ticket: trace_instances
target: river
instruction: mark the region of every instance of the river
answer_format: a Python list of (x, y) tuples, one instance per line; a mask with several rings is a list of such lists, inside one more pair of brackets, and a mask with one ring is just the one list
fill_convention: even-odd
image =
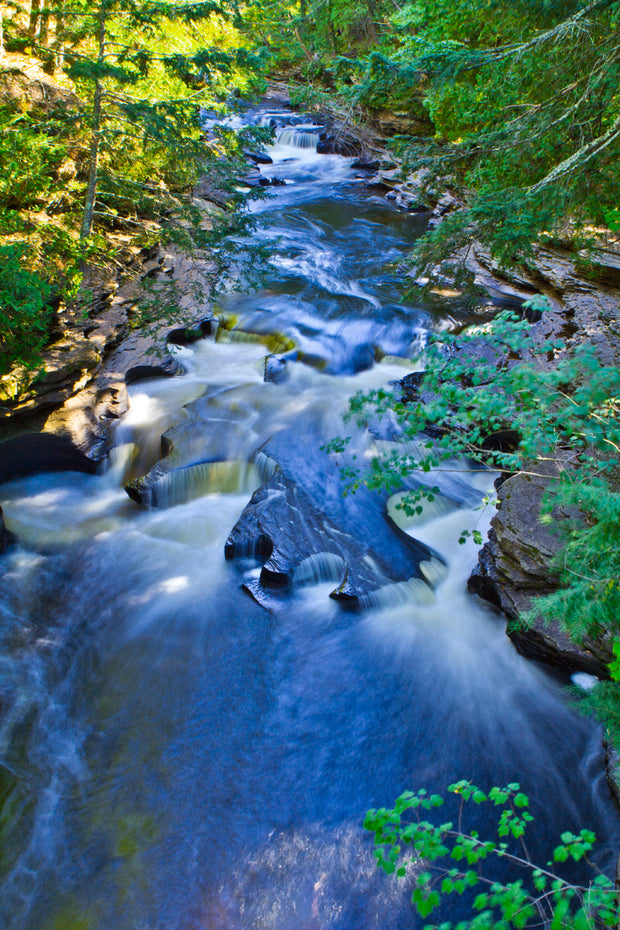
[[(385, 497), (365, 490), (343, 497), (339, 463), (322, 448), (329, 439), (347, 433), (361, 460), (393, 437), (393, 424), (381, 422), (368, 431), (341, 423), (350, 394), (391, 383), (413, 369), (426, 333), (467, 311), (402, 303), (400, 262), (424, 227), (424, 220), (399, 212), (357, 180), (351, 159), (320, 155), (289, 134), (275, 148), (263, 174), (283, 181), (250, 206), (257, 224), (250, 241), (268, 250), (267, 273), (251, 291), (241, 279), (217, 298), (220, 334), (177, 350), (185, 374), (131, 386), (131, 410), (117, 428), (110, 467), (102, 475), (50, 474), (15, 481), (0, 488), (7, 524), (22, 541), (2, 558), (0, 620), (0, 925), (7, 930), (387, 930), (418, 926), (409, 901), (410, 887), (378, 872), (361, 822), (368, 807), (390, 804), (402, 790), (424, 787), (442, 793), (453, 779), (468, 778), (484, 787), (518, 780), (530, 796), (535, 819), (527, 845), (544, 863), (561, 830), (589, 827), (601, 837), (597, 861), (612, 870), (619, 843), (618, 817), (605, 784), (600, 729), (574, 713), (558, 680), (516, 654), (497, 615), (466, 594), (465, 581), (477, 558), (474, 544), (458, 545), (461, 530), (486, 527), (491, 514), (478, 508), (491, 478), (478, 472), (439, 476), (442, 492), (434, 507), (406, 529), (418, 550), (384, 518)], [(265, 508), (278, 499), (296, 540), (319, 524), (350, 556), (312, 552), (294, 567), (292, 584), (274, 591), (263, 585), (257, 548), (226, 561), (224, 546), (254, 491), (269, 476), (276, 461), (289, 491), (268, 491)], [(160, 478), (154, 507), (141, 509), (120, 486), (128, 469), (155, 465), (163, 432), (172, 437), (176, 466), (197, 466)], [(355, 610), (329, 596), (339, 585), (346, 558), (364, 565), (367, 588)], [(275, 381), (264, 380), (266, 354), (288, 355)], [(230, 462), (218, 471), (199, 463)]]

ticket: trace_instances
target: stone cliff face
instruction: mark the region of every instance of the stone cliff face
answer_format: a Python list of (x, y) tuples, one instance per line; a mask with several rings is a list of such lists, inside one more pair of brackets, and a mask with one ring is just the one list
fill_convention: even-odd
[[(514, 275), (497, 269), (483, 249), (474, 245), (466, 261), (476, 283), (490, 290), (519, 288), (525, 293), (535, 287), (549, 298), (551, 308), (532, 329), (534, 340), (542, 347), (547, 340), (560, 340), (562, 347), (559, 354), (569, 354), (581, 343), (592, 345), (602, 366), (611, 366), (620, 364), (620, 256), (613, 244), (587, 256), (549, 248), (537, 250), (528, 270)], [(488, 540), (481, 552), (479, 565), (470, 582), (470, 589), (501, 607), (508, 617), (517, 621), (531, 607), (534, 596), (555, 590), (560, 583), (553, 563), (562, 544), (559, 535), (540, 523), (541, 502), (553, 475), (547, 479), (524, 476), (511, 477), (498, 491), (499, 505)], [(509, 634), (522, 653), (568, 669), (581, 669), (603, 677), (609, 675), (606, 666), (612, 658), (610, 644), (585, 642), (580, 649), (570, 642), (558, 624), (536, 622), (528, 629), (518, 623), (509, 625)], [(569, 515), (560, 513), (556, 515), (560, 521)]]
[[(88, 315), (68, 315), (61, 338), (56, 340), (43, 355), (39, 371), (16, 369), (0, 379), (0, 440), (25, 431), (53, 433), (70, 439), (76, 447), (95, 459), (103, 458), (107, 452), (109, 425), (128, 410), (127, 384), (144, 378), (175, 374), (179, 366), (166, 348), (180, 319), (189, 326), (208, 315), (205, 304), (194, 299), (192, 295), (197, 282), (208, 292), (215, 265), (208, 256), (189, 256), (172, 247), (157, 246), (133, 257), (126, 270), (124, 284), (111, 276), (98, 280), (85, 279), (84, 289), (89, 295)], [(144, 334), (134, 327), (134, 319), (142, 293), (141, 284), (146, 278), (154, 286), (173, 286), (178, 300), (178, 320), (162, 321), (157, 333)]]
[(585, 642), (581, 648), (571, 642), (558, 622), (544, 622), (536, 618), (532, 625), (519, 622), (535, 605), (535, 597), (555, 591), (560, 584), (555, 562), (562, 543), (556, 524), (570, 515), (556, 509), (552, 526), (540, 523), (541, 506), (551, 478), (528, 475), (515, 475), (504, 482), (498, 490), (498, 509), (492, 523), (488, 538), (480, 552), (478, 565), (469, 579), (468, 589), (501, 609), (509, 619), (508, 633), (518, 650), (525, 656), (538, 659), (570, 672), (580, 670), (601, 677), (607, 677), (607, 664), (612, 658), (611, 652), (601, 643)]

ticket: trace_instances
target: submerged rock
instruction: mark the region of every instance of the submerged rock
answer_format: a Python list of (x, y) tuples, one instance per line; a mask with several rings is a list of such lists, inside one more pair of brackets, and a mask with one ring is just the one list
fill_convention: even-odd
[(274, 355), (270, 355), (265, 358), (264, 377), (265, 382), (282, 383), (287, 380), (289, 376), (289, 372), (286, 358)]
[(94, 474), (97, 470), (97, 465), (64, 437), (46, 433), (31, 433), (15, 437), (0, 443), (0, 483), (32, 474), (47, 472), (72, 471)]

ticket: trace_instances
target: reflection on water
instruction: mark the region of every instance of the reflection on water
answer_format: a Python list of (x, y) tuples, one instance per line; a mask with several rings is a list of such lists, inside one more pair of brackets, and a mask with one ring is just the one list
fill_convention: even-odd
[[(556, 682), (515, 654), (497, 618), (466, 595), (465, 580), (477, 553), (457, 541), (462, 529), (483, 528), (490, 515), (477, 509), (490, 479), (464, 471), (431, 478), (442, 487), (435, 506), (402, 527), (442, 558), (426, 561), (430, 583), (402, 581), (370, 595), (362, 611), (345, 612), (328, 596), (347, 568), (338, 554), (318, 552), (302, 560), (271, 613), (258, 606), (240, 587), (261, 571), (257, 559), (224, 560), (224, 544), (258, 478), (253, 472), (274, 460), (343, 534), (350, 531), (378, 552), (390, 545), (382, 497), (365, 492), (343, 499), (338, 467), (320, 447), (343, 429), (341, 415), (352, 392), (384, 385), (403, 376), (401, 359), (422, 339), (432, 317), (426, 309), (399, 303), (399, 277), (384, 267), (402, 257), (419, 231), (418, 222), (377, 204), (352, 181), (349, 160), (288, 147), (274, 150), (274, 164), (263, 169), (287, 181), (254, 207), (260, 219), (259, 235), (274, 245), (271, 271), (259, 292), (221, 294), (221, 309), (241, 331), (288, 340), (282, 380), (264, 382), (265, 342), (210, 340), (179, 350), (185, 376), (133, 386), (131, 411), (119, 426), (112, 465), (104, 475), (40, 475), (1, 487), (0, 503), (23, 544), (3, 557), (0, 611), (0, 873), (0, 924), (8, 930), (109, 930), (113, 928), (252, 930), (398, 930), (415, 926), (406, 886), (379, 874), (361, 823), (366, 808), (388, 804), (407, 787), (443, 792), (454, 778), (470, 778), (484, 786), (518, 779), (530, 795), (535, 819), (529, 846), (545, 862), (560, 830), (592, 827), (603, 839), (598, 860), (612, 867), (619, 828), (604, 782), (599, 731), (568, 708)], [(161, 433), (166, 433), (167, 500), (155, 509), (139, 509), (118, 485), (130, 468), (149, 469), (161, 455)], [(352, 451), (371, 458), (383, 441), (349, 425)]]

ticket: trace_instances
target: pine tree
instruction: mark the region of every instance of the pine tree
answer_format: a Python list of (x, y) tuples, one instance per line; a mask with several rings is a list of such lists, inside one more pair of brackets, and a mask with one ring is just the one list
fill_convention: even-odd
[[(476, 236), (490, 247), (500, 260), (508, 263), (525, 257), (540, 233), (587, 237), (587, 229), (614, 221), (619, 182), (620, 110), (617, 75), (620, 58), (620, 4), (615, 0), (552, 0), (535, 4), (525, 0), (497, 0), (473, 5), (465, 0), (417, 0), (400, 5), (396, 13), (379, 5), (376, 16), (382, 23), (379, 39), (364, 57), (339, 46), (339, 57), (323, 63), (337, 79), (339, 92), (354, 106), (405, 109), (414, 98), (422, 99), (436, 129), (435, 138), (397, 138), (396, 147), (411, 169), (427, 168), (431, 186), (436, 186), (438, 177), (466, 194), (469, 206), (421, 241), (417, 256), (420, 266), (433, 264)], [(344, 34), (338, 17), (344, 15), (352, 22), (353, 7), (361, 14), (364, 5), (334, 0), (334, 15), (327, 17), (325, 4), (314, 21), (316, 47), (326, 47), (333, 24)]]
[[(0, 234), (10, 234), (17, 245), (15, 263), (28, 266), (58, 298), (78, 282), (80, 267), (108, 249), (105, 233), (116, 228), (151, 242), (154, 235), (182, 237), (188, 246), (204, 243), (206, 235), (186, 193), (197, 178), (208, 170), (215, 188), (230, 189), (232, 204), (241, 196), (233, 191), (240, 170), (243, 139), (225, 131), (207, 144), (200, 124), (200, 106), (221, 107), (234, 90), (247, 91), (259, 81), (261, 63), (239, 31), (238, 15), (232, 6), (203, 0), (194, 3), (121, 0), (71, 0), (47, 0), (30, 8), (4, 5), (8, 49), (31, 50), (51, 67), (62, 61), (62, 74), (55, 74), (67, 90), (54, 105), (8, 96), (0, 100), (0, 151), (4, 171), (0, 179)], [(26, 331), (21, 324), (11, 327), (2, 351), (4, 365), (22, 352), (18, 343)], [(40, 346), (46, 335), (37, 327), (32, 339)], [(10, 315), (20, 314), (20, 306), (11, 306)], [(32, 319), (24, 306), (24, 324)]]

